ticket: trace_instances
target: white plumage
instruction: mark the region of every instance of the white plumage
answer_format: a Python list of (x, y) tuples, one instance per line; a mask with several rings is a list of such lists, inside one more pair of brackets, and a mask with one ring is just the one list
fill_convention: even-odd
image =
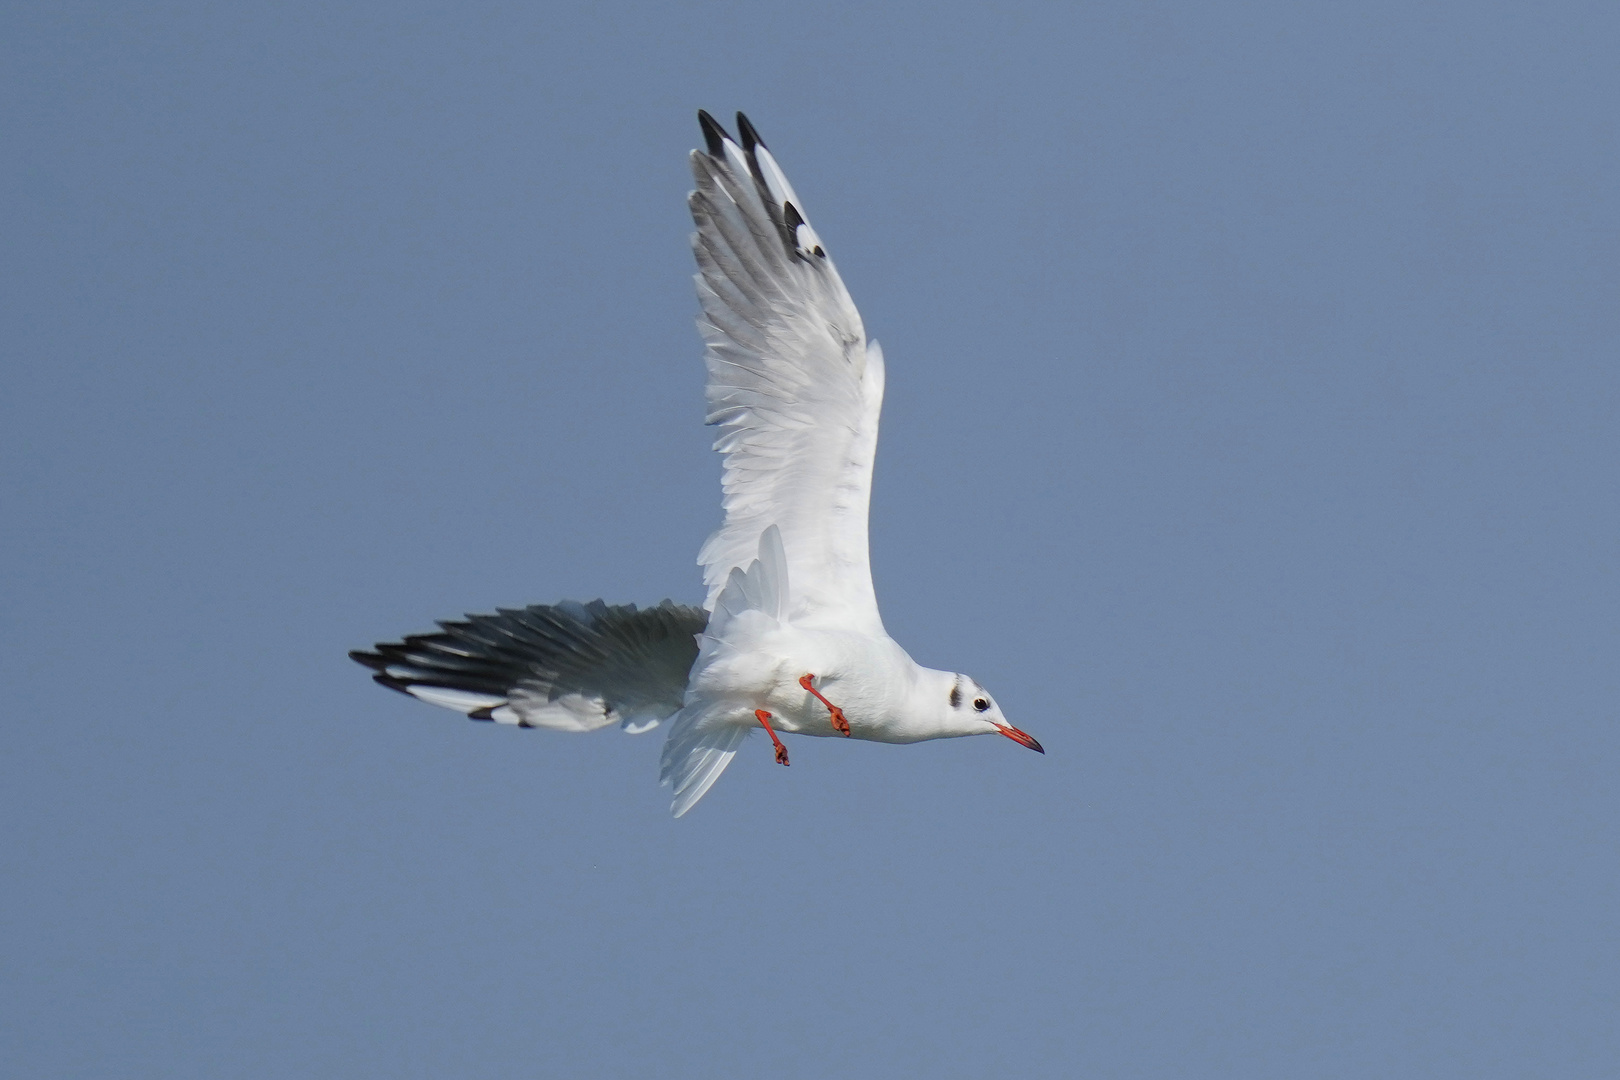
[(871, 580), (867, 534), (869, 496), (884, 383), (884, 362), (797, 195), (745, 116), (738, 115), (740, 143), (700, 112), (707, 148), (691, 154), (696, 187), (689, 199), (707, 372), (707, 422), (720, 428), (714, 447), (724, 455), (723, 523), (699, 551), (708, 595), (702, 610), (665, 602), (652, 609), (566, 602), (441, 623), (441, 631), (351, 654), (387, 686), (478, 719), (579, 732), (618, 722), (628, 732), (646, 731), (673, 714), (661, 759), (661, 780), (673, 788), (672, 812), (680, 817), (710, 789), (752, 730), (769, 730), (782, 765), (788, 758), (777, 732), (901, 742), (997, 732), (1039, 751), (1036, 740), (1007, 724), (989, 693), (967, 676), (919, 667), (884, 631)]

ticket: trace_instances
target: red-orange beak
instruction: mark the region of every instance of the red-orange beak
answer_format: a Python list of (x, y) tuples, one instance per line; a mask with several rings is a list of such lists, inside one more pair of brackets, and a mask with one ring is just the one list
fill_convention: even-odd
[(993, 722), (1001, 734), (1035, 751), (1044, 755), (1044, 750), (1038, 741), (1026, 733), (1014, 727)]

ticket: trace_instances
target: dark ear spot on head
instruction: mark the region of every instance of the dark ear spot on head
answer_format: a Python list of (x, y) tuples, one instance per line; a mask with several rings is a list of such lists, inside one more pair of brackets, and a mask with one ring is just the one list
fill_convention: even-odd
[(982, 712), (987, 711), (990, 706), (990, 702), (985, 698), (981, 697), (975, 699), (973, 703), (975, 710)]
[(949, 697), (949, 701), (952, 708), (960, 707), (962, 697), (960, 686), (960, 676), (953, 684)]

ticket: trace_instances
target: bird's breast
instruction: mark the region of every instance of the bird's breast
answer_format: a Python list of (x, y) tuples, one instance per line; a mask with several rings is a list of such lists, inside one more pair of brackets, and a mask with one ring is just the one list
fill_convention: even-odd
[[(695, 672), (691, 690), (709, 701), (728, 701), (742, 722), (748, 722), (754, 709), (769, 711), (773, 728), (790, 733), (823, 736), (837, 735), (830, 708), (837, 706), (850, 726), (852, 737), (887, 741), (896, 702), (903, 699), (907, 656), (891, 642), (858, 635), (798, 629), (790, 626), (778, 628), (747, 647), (718, 655), (699, 672)], [(819, 698), (799, 682), (806, 675)]]

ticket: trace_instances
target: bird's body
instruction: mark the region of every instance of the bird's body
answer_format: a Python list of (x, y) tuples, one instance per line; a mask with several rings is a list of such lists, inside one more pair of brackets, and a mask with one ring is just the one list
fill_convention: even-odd
[(740, 145), (700, 112), (707, 148), (691, 155), (697, 187), (690, 197), (708, 373), (708, 423), (721, 429), (715, 448), (725, 455), (723, 523), (698, 554), (709, 593), (702, 610), (666, 603), (651, 609), (563, 603), (440, 623), (442, 631), (351, 654), (385, 685), (478, 719), (567, 730), (589, 730), (616, 722), (634, 734), (669, 720), (660, 777), (674, 789), (673, 812), (679, 817), (711, 787), (744, 740), (756, 729), (770, 733), (779, 763), (789, 762), (778, 732), (900, 743), (997, 732), (1039, 751), (1039, 743), (1007, 723), (985, 690), (964, 675), (921, 667), (886, 633), (878, 612), (868, 561), (867, 511), (884, 383), (884, 362), (787, 180), (747, 119), (739, 114)]

